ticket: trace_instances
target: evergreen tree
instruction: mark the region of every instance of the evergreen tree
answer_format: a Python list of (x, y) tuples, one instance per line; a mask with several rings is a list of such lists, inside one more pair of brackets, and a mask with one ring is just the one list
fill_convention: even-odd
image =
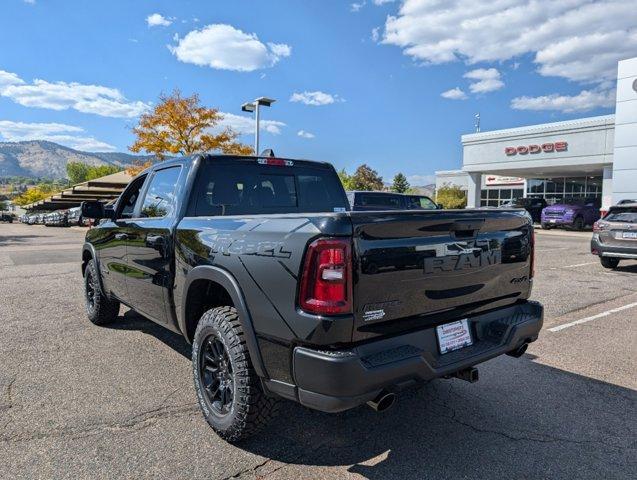
[(398, 193), (406, 193), (410, 189), (410, 185), (405, 175), (399, 172), (394, 178), (391, 188), (392, 191)]

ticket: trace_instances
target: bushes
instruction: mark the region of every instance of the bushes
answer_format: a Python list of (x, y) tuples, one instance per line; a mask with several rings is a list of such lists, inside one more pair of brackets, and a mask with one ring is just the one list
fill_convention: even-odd
[(467, 199), (466, 192), (458, 186), (446, 184), (438, 189), (436, 193), (436, 202), (442, 205), (444, 209), (462, 209), (466, 207), (467, 203)]

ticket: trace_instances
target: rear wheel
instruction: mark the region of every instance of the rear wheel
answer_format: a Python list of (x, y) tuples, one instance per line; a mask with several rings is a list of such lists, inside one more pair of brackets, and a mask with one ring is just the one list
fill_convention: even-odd
[(604, 268), (613, 269), (617, 267), (619, 263), (619, 259), (618, 258), (606, 257), (600, 257), (600, 260), (601, 264)]
[(99, 281), (99, 275), (95, 260), (91, 259), (86, 266), (84, 275), (85, 291), (85, 304), (87, 315), (90, 321), (96, 325), (102, 325), (107, 324), (115, 320), (119, 314), (120, 306), (119, 301), (109, 299), (102, 291)]
[(251, 436), (263, 428), (276, 413), (277, 400), (266, 396), (261, 387), (260, 381), (253, 367), (237, 312), (233, 307), (225, 306), (209, 310), (201, 317), (193, 339), (192, 361), (195, 387), (199, 403), (205, 419), (219, 436), (229, 442), (235, 442)]

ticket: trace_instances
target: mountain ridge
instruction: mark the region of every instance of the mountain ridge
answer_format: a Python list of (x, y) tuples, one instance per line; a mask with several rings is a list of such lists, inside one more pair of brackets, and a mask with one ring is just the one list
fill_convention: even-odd
[(67, 177), (66, 170), (67, 162), (78, 161), (94, 166), (105, 165), (114, 165), (120, 167), (125, 167), (136, 162), (144, 162), (155, 158), (151, 155), (134, 155), (123, 152), (86, 152), (61, 145), (54, 142), (43, 140), (30, 140), (17, 142), (0, 142), (0, 177), (21, 176), (32, 178), (40, 178), (61, 179)]

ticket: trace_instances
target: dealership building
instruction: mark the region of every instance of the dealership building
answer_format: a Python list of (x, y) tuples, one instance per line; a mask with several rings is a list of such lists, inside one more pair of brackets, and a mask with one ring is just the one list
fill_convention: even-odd
[(597, 198), (603, 210), (623, 199), (637, 199), (637, 58), (619, 61), (615, 114), (516, 128), (462, 135), (463, 165), (461, 170), (436, 172), (436, 186), (457, 185), (467, 191), (468, 207), (485, 206), (498, 206), (519, 197), (542, 197), (552, 204), (566, 197)]

